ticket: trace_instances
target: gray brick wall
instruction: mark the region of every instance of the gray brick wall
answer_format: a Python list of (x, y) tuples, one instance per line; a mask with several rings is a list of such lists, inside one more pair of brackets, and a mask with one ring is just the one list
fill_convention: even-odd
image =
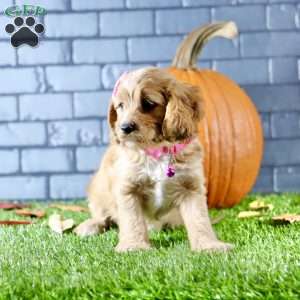
[(123, 71), (149, 65), (168, 66), (178, 44), (186, 33), (201, 24), (217, 20), (235, 20), (240, 30), (240, 36), (233, 41), (218, 39), (210, 42), (204, 50), (199, 65), (203, 68), (212, 68), (228, 75), (240, 84), (252, 98), (260, 113), (266, 142), (262, 168), (254, 190), (262, 192), (300, 191), (300, 0), (61, 0), (31, 0), (30, 4), (44, 6), (49, 12), (43, 19), (46, 30), (39, 47), (34, 49), (24, 46), (16, 50), (9, 45), (9, 37), (4, 30), (5, 25), (12, 20), (2, 14), (3, 10), (10, 5), (27, 3), (22, 0), (2, 0), (0, 6), (0, 199), (22, 199), (26, 200), (67, 199), (84, 197), (87, 183), (93, 171), (97, 168), (108, 142), (108, 127), (106, 117), (110, 94), (116, 80)]

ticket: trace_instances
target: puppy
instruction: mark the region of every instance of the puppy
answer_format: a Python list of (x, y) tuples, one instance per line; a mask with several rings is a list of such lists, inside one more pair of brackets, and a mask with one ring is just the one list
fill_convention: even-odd
[(79, 225), (75, 230), (78, 235), (85, 236), (100, 233), (112, 222), (117, 224), (119, 228), (119, 240), (116, 250), (123, 251), (145, 249), (150, 248), (147, 230), (152, 227), (159, 228), (166, 224), (173, 226), (184, 224), (187, 230), (191, 248), (196, 251), (207, 250), (228, 250), (232, 246), (218, 240), (211, 226), (208, 213), (203, 165), (203, 154), (201, 145), (197, 137), (197, 125), (203, 113), (199, 93), (196, 88), (178, 81), (167, 72), (157, 68), (143, 68), (123, 75), (116, 84), (111, 101), (108, 116), (111, 132), (111, 142), (104, 156), (100, 167), (92, 179), (88, 189), (88, 195), (91, 218)]

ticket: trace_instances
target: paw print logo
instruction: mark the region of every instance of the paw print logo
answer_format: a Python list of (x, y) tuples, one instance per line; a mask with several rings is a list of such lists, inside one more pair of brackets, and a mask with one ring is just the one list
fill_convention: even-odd
[(32, 47), (37, 46), (39, 41), (39, 37), (38, 34), (40, 34), (44, 32), (44, 25), (39, 23), (37, 25), (35, 19), (32, 17), (27, 17), (24, 24), (24, 18), (20, 17), (16, 17), (14, 20), (14, 24), (7, 24), (5, 28), (5, 31), (9, 34), (11, 34), (11, 45), (14, 47), (18, 47), (24, 44), (26, 44)]

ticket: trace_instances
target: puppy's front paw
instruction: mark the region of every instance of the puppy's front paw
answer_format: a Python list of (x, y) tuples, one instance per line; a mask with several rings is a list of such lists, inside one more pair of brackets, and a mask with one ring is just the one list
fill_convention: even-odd
[(221, 252), (225, 252), (230, 250), (233, 249), (234, 246), (233, 245), (229, 243), (225, 243), (220, 241), (205, 241), (207, 242), (197, 243), (197, 245), (192, 247), (192, 250), (195, 251), (199, 251), (216, 252), (214, 251)]
[(151, 247), (149, 243), (145, 242), (141, 242), (139, 243), (118, 243), (118, 244), (115, 249), (118, 252), (137, 251), (142, 250), (147, 250), (151, 249)]
[(94, 235), (100, 233), (103, 228), (100, 223), (92, 219), (88, 219), (79, 225), (74, 229), (75, 234), (82, 237)]

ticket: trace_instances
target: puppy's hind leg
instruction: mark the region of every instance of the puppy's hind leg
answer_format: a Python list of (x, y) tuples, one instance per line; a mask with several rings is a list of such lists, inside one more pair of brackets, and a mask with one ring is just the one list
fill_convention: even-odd
[(75, 234), (82, 237), (94, 235), (98, 234), (103, 232), (105, 228), (105, 222), (102, 222), (96, 219), (90, 218), (78, 225), (74, 230)]
[(82, 237), (94, 235), (104, 232), (109, 226), (113, 218), (113, 216), (112, 215), (108, 213), (108, 210), (101, 206), (101, 202), (95, 202), (91, 201), (89, 205), (91, 213), (91, 218), (83, 222), (77, 226), (74, 230), (74, 231), (77, 235)]

